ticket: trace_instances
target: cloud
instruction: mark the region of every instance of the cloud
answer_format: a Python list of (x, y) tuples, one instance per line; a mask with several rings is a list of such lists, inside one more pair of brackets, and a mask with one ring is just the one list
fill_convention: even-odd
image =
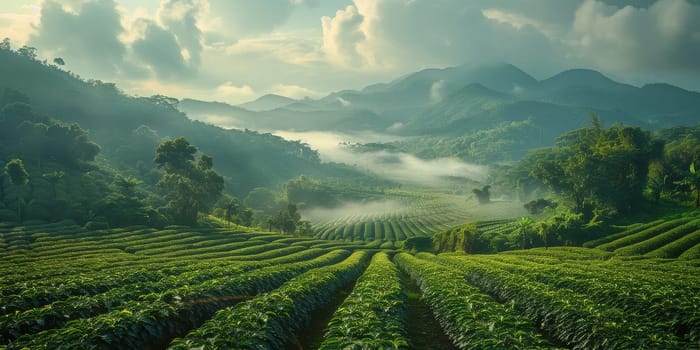
[(271, 33), (263, 37), (244, 38), (231, 45), (226, 48), (226, 54), (233, 56), (254, 56), (270, 58), (282, 62), (297, 65), (313, 65), (318, 64), (321, 60), (321, 55), (318, 46), (318, 42), (315, 35), (306, 31), (298, 32), (281, 32)]
[(202, 33), (198, 26), (198, 20), (206, 5), (198, 0), (171, 0), (161, 2), (161, 6), (158, 11), (158, 16), (163, 26), (171, 31), (176, 38), (178, 43), (182, 47), (183, 57), (188, 63), (189, 67), (198, 67), (201, 61), (202, 39)]
[(269, 32), (285, 23), (296, 6), (303, 5), (305, 1), (277, 0), (254, 1), (246, 0), (209, 0), (209, 22), (206, 26), (212, 31), (218, 32), (224, 34), (220, 38), (226, 37), (230, 39), (235, 38), (235, 39), (256, 34), (265, 33)]
[(150, 67), (159, 79), (168, 80), (190, 74), (190, 70), (183, 56), (181, 48), (178, 43), (175, 36), (172, 32), (168, 31), (151, 21), (145, 20), (145, 30), (144, 37), (135, 41), (131, 46), (137, 58)]
[(322, 17), (323, 43), (323, 49), (327, 56), (332, 62), (345, 66), (360, 66), (369, 63), (368, 57), (362, 54), (360, 47), (366, 37), (361, 27), (365, 18), (360, 14), (355, 6), (349, 5), (346, 9), (337, 11), (335, 17), (331, 18), (326, 16)]
[(656, 69), (672, 71), (687, 71), (700, 72), (700, 6), (692, 4), (684, 0), (658, 0), (647, 8), (637, 8), (630, 6), (620, 8), (607, 5), (601, 1), (588, 0), (582, 4), (575, 14), (571, 43), (585, 59), (594, 62), (597, 66), (615, 70), (635, 70)]
[(430, 92), (430, 99), (433, 103), (437, 103), (441, 101), (444, 97), (443, 94), (444, 96), (445, 81), (444, 80), (440, 80), (435, 82), (431, 85)]
[(427, 186), (443, 186), (449, 183), (453, 177), (482, 181), (487, 177), (488, 167), (466, 163), (456, 158), (422, 159), (407, 153), (396, 153), (383, 151), (362, 153), (354, 152), (346, 147), (347, 143), (389, 142), (400, 138), (393, 136), (368, 132), (351, 134), (347, 133), (319, 132), (315, 131), (307, 132), (276, 131), (275, 134), (289, 140), (299, 140), (318, 150), (322, 161), (346, 163), (391, 180), (407, 184)]
[(538, 56), (545, 56), (552, 51), (547, 37), (532, 26), (515, 28), (498, 24), (484, 15), (484, 9), (495, 4), (509, 4), (509, 2), (477, 0), (467, 2), (459, 0), (428, 1), (384, 0), (355, 0), (353, 4), (336, 12), (335, 16), (322, 18), (323, 35), (323, 50), (330, 61), (340, 66), (363, 70), (391, 70), (402, 71), (430, 67), (440, 67), (470, 63), (476, 64), (495, 61), (506, 61), (518, 64), (517, 60), (524, 61), (522, 52), (538, 52)]
[(80, 73), (91, 76), (115, 75), (124, 69), (123, 62), (127, 47), (119, 40), (119, 36), (124, 30), (120, 21), (120, 14), (114, 1), (110, 0), (93, 1), (81, 3), (74, 8), (75, 12), (67, 10), (58, 2), (47, 0), (42, 5), (40, 15), (40, 21), (36, 26), (36, 31), (29, 39), (31, 45), (37, 46), (42, 50), (48, 51), (51, 55), (64, 57), (69, 67), (80, 67)]
[(248, 97), (255, 95), (255, 91), (248, 85), (236, 86), (232, 82), (228, 81), (220, 85), (216, 88), (217, 95), (224, 97), (224, 96), (229, 98), (233, 97), (237, 98)]

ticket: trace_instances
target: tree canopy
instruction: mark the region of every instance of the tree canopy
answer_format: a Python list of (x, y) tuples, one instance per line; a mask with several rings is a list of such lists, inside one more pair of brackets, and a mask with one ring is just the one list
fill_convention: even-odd
[(209, 210), (222, 193), (224, 186), (224, 178), (213, 170), (213, 158), (203, 154), (194, 162), (197, 149), (183, 137), (163, 142), (156, 150), (155, 161), (164, 172), (158, 185), (167, 190), (168, 206), (172, 213), (173, 219), (176, 223), (186, 225), (195, 225), (197, 221), (197, 214), (201, 211)]
[(575, 130), (559, 137), (556, 146), (541, 154), (532, 168), (531, 175), (571, 200), (574, 212), (581, 213), (588, 207), (599, 205), (607, 206), (622, 213), (627, 213), (640, 203), (646, 186), (649, 163), (661, 154), (662, 145), (653, 141), (651, 135), (637, 127), (615, 125), (609, 128), (603, 128), (598, 119), (594, 115), (592, 127)]

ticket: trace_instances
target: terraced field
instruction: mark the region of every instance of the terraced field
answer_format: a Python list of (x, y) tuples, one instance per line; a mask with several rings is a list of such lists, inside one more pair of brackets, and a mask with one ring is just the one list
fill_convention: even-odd
[[(407, 315), (416, 314), (406, 297), (407, 290), (419, 290), (432, 315), (456, 349), (533, 349), (560, 348), (583, 349), (700, 349), (700, 260), (619, 257), (601, 249), (571, 248), (534, 249), (493, 255), (411, 254), (379, 249), (375, 241), (350, 243), (264, 233), (235, 232), (222, 229), (195, 229), (174, 226), (161, 230), (139, 227), (90, 232), (74, 225), (60, 224), (0, 228), (0, 348), (15, 349), (286, 349), (406, 349), (425, 342)], [(692, 230), (693, 218), (666, 230)], [(304, 343), (300, 334), (317, 333), (318, 343)], [(504, 227), (507, 223), (492, 222), (490, 228)], [(334, 305), (338, 296), (348, 296)]]
[(619, 232), (602, 238), (585, 243), (584, 247), (595, 248), (611, 252), (617, 255), (626, 256), (635, 256), (640, 255), (650, 258), (670, 258), (693, 259), (700, 258), (700, 215), (693, 213), (645, 223), (637, 223), (621, 228)]
[(311, 220), (316, 238), (332, 240), (355, 241), (376, 241), (388, 248), (395, 247), (397, 242), (416, 236), (431, 236), (436, 233), (468, 221), (488, 221), (491, 225), (494, 218), (516, 218), (525, 214), (520, 204), (507, 202), (496, 202), (486, 205), (480, 205), (462, 196), (438, 195), (431, 195), (406, 192), (395, 196), (398, 200), (399, 205), (389, 205), (385, 208), (368, 203), (368, 207), (375, 210), (358, 210), (359, 213), (351, 211), (329, 219), (325, 217), (311, 214), (307, 218)]

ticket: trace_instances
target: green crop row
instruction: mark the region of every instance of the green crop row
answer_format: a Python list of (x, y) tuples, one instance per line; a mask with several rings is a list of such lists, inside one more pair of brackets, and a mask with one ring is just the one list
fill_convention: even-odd
[(608, 243), (602, 244), (596, 247), (596, 248), (609, 251), (613, 251), (619, 248), (633, 244), (645, 240), (681, 225), (683, 225), (692, 220), (688, 217), (682, 217), (677, 219), (666, 221), (632, 234), (624, 236)]
[(667, 244), (660, 247), (643, 255), (646, 257), (655, 258), (677, 258), (686, 251), (699, 244), (700, 244), (700, 229), (695, 231)]
[(469, 257), (459, 257), (452, 256), (437, 259), (439, 261), (461, 269), (469, 282), (499, 299), (513, 303), (525, 316), (539, 324), (561, 343), (574, 349), (670, 349), (683, 348), (684, 342), (673, 334), (661, 331), (669, 326), (668, 322), (650, 319), (589, 299), (588, 295), (576, 292), (565, 288), (559, 289), (540, 282), (530, 280), (526, 275), (511, 273), (493, 266), (487, 262), (480, 262)]
[(590, 248), (598, 247), (603, 244), (608, 243), (620, 238), (634, 234), (641, 231), (655, 226), (664, 222), (664, 220), (657, 220), (652, 222), (644, 223), (636, 223), (625, 227), (622, 231), (615, 233), (606, 235), (603, 237), (583, 243), (583, 247)]
[[(2, 313), (8, 313), (25, 310), (37, 307), (75, 295), (91, 295), (104, 292), (112, 288), (126, 284), (140, 282), (153, 281), (165, 277), (161, 270), (164, 266), (160, 263), (157, 269), (149, 265), (144, 266), (124, 268), (119, 271), (110, 271), (110, 273), (99, 273), (95, 276), (73, 276), (69, 278), (56, 278), (56, 282), (52, 279), (44, 283), (38, 284), (14, 286), (13, 290), (21, 287), (21, 294), (12, 295), (0, 295), (0, 302), (3, 306)], [(231, 249), (239, 247), (242, 249), (226, 250), (215, 253), (200, 254), (195, 256), (188, 257), (188, 259), (210, 259), (224, 256), (228, 261), (239, 260), (252, 260), (271, 255), (263, 253), (272, 251), (272, 255), (280, 254), (279, 249), (288, 248), (282, 253), (287, 253), (291, 250), (298, 250), (298, 248), (282, 244), (261, 244), (252, 246), (247, 242), (241, 242), (227, 247)], [(190, 266), (183, 270), (193, 270), (194, 266)], [(3, 294), (8, 293), (12, 290), (2, 290)]]
[(615, 250), (615, 254), (622, 255), (635, 255), (644, 254), (656, 249), (700, 228), (700, 219), (696, 219), (663, 232), (643, 241), (622, 247)]
[(196, 348), (219, 349), (283, 349), (285, 344), (295, 332), (304, 327), (309, 320), (310, 313), (328, 303), (339, 289), (356, 278), (361, 272), (369, 256), (368, 252), (358, 251), (341, 263), (312, 270), (293, 278), (276, 290), (256, 297), (234, 307), (221, 310), (199, 328), (191, 332), (185, 338), (173, 340), (169, 349), (189, 349)]
[(8, 349), (21, 349), (25, 347), (33, 349), (64, 349), (87, 348), (136, 349), (156, 347), (169, 335), (183, 334), (210, 317), (216, 311), (257, 294), (273, 290), (295, 276), (312, 269), (336, 263), (349, 256), (350, 252), (343, 250), (336, 250), (311, 260), (276, 266), (271, 266), (248, 272), (210, 280), (194, 286), (184, 286), (159, 294), (149, 294), (141, 297), (139, 301), (131, 301), (124, 304), (121, 308), (95, 317), (70, 321), (63, 328), (50, 330), (31, 335), (22, 336), (8, 344)]
[(406, 323), (405, 296), (402, 289), (399, 272), (386, 253), (381, 252), (374, 255), (370, 264), (356, 284), (352, 292), (335, 312), (328, 325), (328, 330), (319, 349), (324, 350), (349, 349), (357, 348), (364, 349), (407, 349), (409, 346), (407, 338)]
[(580, 265), (559, 264), (555, 265), (524, 263), (516, 258), (507, 263), (486, 257), (473, 258), (494, 268), (502, 269), (514, 274), (525, 276), (530, 280), (543, 283), (552, 288), (571, 290), (587, 296), (592, 300), (608, 307), (621, 310), (627, 314), (627, 321), (632, 322), (637, 318), (639, 323), (644, 323), (653, 318), (657, 323), (655, 327), (658, 331), (674, 334), (680, 338), (693, 343), (693, 336), (689, 331), (700, 328), (700, 321), (697, 317), (697, 306), (700, 301), (697, 288), (698, 283), (690, 278), (677, 278), (672, 274), (651, 274), (646, 271), (653, 266), (640, 263), (637, 270), (621, 269), (609, 264), (588, 264), (584, 270)]
[(200, 269), (174, 276), (168, 276), (158, 281), (130, 284), (93, 296), (84, 295), (71, 297), (42, 307), (15, 314), (0, 316), (0, 344), (5, 344), (21, 335), (35, 333), (42, 330), (60, 327), (72, 319), (91, 317), (118, 307), (145, 294), (161, 292), (186, 285), (195, 285), (213, 279), (222, 277), (236, 273), (241, 273), (268, 266), (290, 263), (316, 258), (326, 251), (319, 249), (311, 249), (293, 253), (280, 249), (274, 253), (279, 257), (272, 257), (255, 261), (221, 264), (220, 266), (206, 267), (203, 263)]
[(395, 260), (399, 267), (407, 272), (418, 284), (423, 293), (423, 297), (432, 309), (436, 318), (446, 333), (459, 349), (526, 349), (551, 348), (551, 345), (538, 334), (528, 320), (514, 313), (513, 304), (500, 304), (467, 283), (462, 272), (454, 269), (414, 257), (406, 253), (396, 255)]

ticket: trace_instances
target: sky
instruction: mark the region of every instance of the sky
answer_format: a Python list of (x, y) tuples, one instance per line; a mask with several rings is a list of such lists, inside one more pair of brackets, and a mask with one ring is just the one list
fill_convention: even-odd
[(158, 94), (238, 104), (271, 93), (297, 98), (318, 98), (337, 90), (356, 89), (379, 82), (386, 82), (420, 69), (502, 62), (514, 64), (540, 80), (567, 69), (576, 68), (596, 69), (617, 80), (635, 85), (656, 82), (667, 82), (687, 89), (700, 91), (700, 0), (519, 0), (87, 0), (1, 0), (0, 5), (0, 36), (11, 38), (14, 49), (25, 44), (37, 48), (39, 57), (50, 61), (57, 57), (63, 58), (68, 69), (84, 78), (114, 82), (128, 94), (142, 96)]

